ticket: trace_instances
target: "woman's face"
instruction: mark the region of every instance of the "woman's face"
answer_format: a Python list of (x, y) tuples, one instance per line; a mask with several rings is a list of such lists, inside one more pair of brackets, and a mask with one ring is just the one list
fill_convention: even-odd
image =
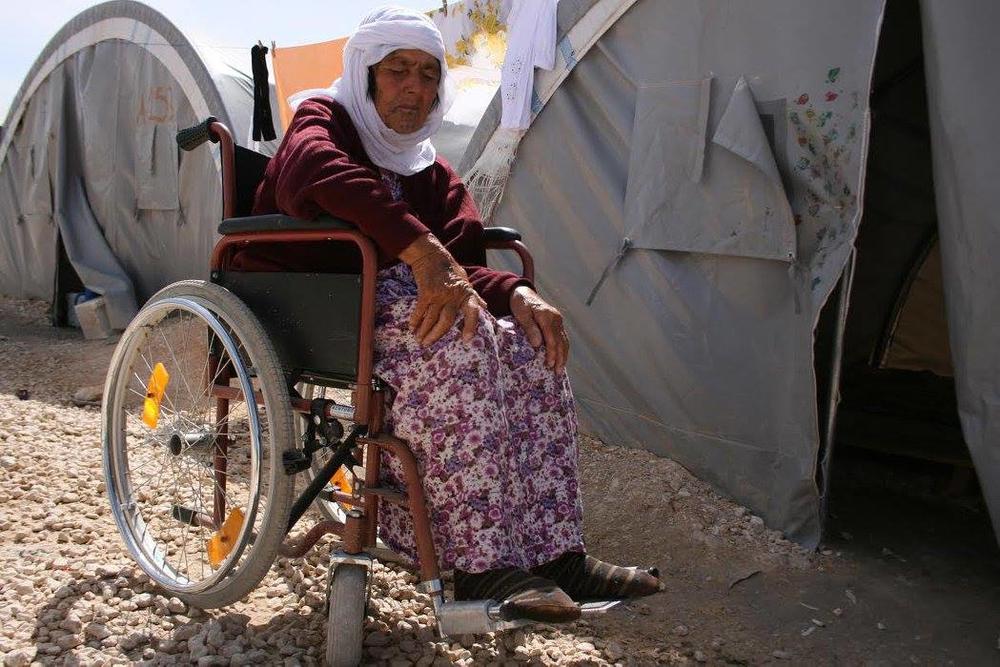
[(440, 62), (433, 56), (418, 49), (400, 49), (391, 53), (374, 66), (375, 74), (375, 107), (383, 122), (394, 131), (401, 134), (409, 134), (418, 130), (424, 125), (437, 97), (441, 74)]

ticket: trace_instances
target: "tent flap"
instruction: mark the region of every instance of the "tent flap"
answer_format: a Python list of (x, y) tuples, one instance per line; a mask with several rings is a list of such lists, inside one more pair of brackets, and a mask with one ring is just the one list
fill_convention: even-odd
[(996, 34), (1000, 21), (1000, 5), (990, 0), (951, 3), (940, 0), (921, 1), (927, 89), (942, 270), (960, 419), (963, 431), (998, 538), (1000, 534), (1000, 346), (997, 341), (1000, 330), (1000, 264), (996, 260), (1000, 237), (997, 213), (1000, 208), (1000, 192), (995, 185), (1000, 181), (1000, 139), (992, 129), (1000, 92), (995, 85), (983, 85), (996, 79), (995, 65), (1000, 59)]
[(176, 210), (178, 206), (178, 161), (176, 141), (177, 125), (175, 119), (140, 124), (136, 144), (138, 151), (135, 167), (137, 207), (150, 210)]
[(625, 225), (632, 248), (680, 251), (790, 261), (795, 258), (795, 225), (769, 139), (763, 127), (752, 93), (743, 76), (739, 78), (707, 146), (706, 137), (712, 79), (640, 86), (637, 93), (625, 203)]

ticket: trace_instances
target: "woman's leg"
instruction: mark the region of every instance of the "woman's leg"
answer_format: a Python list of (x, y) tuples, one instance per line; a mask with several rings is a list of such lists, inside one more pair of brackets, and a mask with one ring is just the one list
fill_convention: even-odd
[(575, 600), (619, 598), (649, 595), (662, 589), (657, 572), (608, 564), (584, 553), (581, 528), (582, 512), (579, 494), (577, 428), (574, 402), (566, 372), (556, 373), (544, 366), (544, 349), (533, 349), (521, 329), (510, 317), (498, 321), (501, 364), (512, 450), (517, 462), (517, 473), (525, 483), (516, 485), (523, 523), (516, 533), (520, 537), (518, 547), (530, 562), (525, 565), (534, 573), (554, 582)]
[[(572, 396), (565, 373), (556, 374), (544, 366), (544, 353), (533, 350), (520, 328), (508, 319), (499, 321), (484, 313), (472, 342), (462, 342), (457, 325), (431, 347), (421, 349), (408, 328), (416, 294), (408, 269), (398, 266), (381, 274), (376, 339), (376, 371), (396, 392), (388, 415), (392, 432), (409, 443), (421, 467), (435, 544), (442, 567), (477, 573), (504, 567), (531, 568), (571, 550), (582, 550), (581, 511), (577, 470), (576, 420)], [(385, 503), (381, 509), (382, 538), (394, 548), (415, 558), (413, 538), (407, 511)], [(390, 456), (386, 470), (391, 484), (402, 485), (401, 472)]]
[[(407, 268), (398, 265), (380, 273), (376, 327), (376, 371), (396, 393), (389, 410), (387, 428), (410, 445), (421, 469), (434, 541), (442, 569), (457, 568), (471, 573), (523, 565), (514, 531), (520, 524), (513, 520), (509, 484), (509, 433), (504, 410), (505, 399), (501, 379), (494, 318), (484, 313), (472, 342), (462, 342), (457, 326), (429, 348), (421, 348), (409, 329), (409, 321), (416, 299), (416, 290)], [(391, 547), (417, 560), (408, 510), (384, 502), (380, 508), (381, 537)], [(403, 487), (402, 471), (393, 457), (387, 455), (384, 468), (388, 483)]]
[(497, 334), (501, 381), (504, 394), (509, 437), (507, 444), (511, 502), (516, 527), (513, 531), (515, 547), (521, 556), (521, 567), (530, 568), (549, 561), (568, 551), (583, 551), (582, 524), (582, 507), (579, 493), (577, 423), (574, 401), (567, 374), (563, 371), (558, 373), (546, 367), (544, 348), (533, 348), (519, 325), (511, 317), (497, 321)]

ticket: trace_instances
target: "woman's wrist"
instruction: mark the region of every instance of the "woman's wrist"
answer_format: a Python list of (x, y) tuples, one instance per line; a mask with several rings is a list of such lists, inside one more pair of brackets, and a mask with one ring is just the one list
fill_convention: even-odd
[(402, 251), (398, 256), (399, 259), (411, 267), (420, 264), (433, 257), (451, 257), (441, 242), (432, 234), (428, 233), (419, 237)]

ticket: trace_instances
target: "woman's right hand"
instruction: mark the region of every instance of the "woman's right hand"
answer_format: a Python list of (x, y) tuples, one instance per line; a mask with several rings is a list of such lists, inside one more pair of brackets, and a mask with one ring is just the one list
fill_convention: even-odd
[(465, 271), (436, 238), (428, 234), (419, 238), (398, 256), (411, 267), (418, 290), (417, 301), (409, 325), (420, 346), (429, 346), (442, 337), (454, 324), (459, 314), (463, 315), (462, 339), (467, 342), (472, 339), (475, 333), (481, 310), (486, 308), (485, 303), (474, 290)]

